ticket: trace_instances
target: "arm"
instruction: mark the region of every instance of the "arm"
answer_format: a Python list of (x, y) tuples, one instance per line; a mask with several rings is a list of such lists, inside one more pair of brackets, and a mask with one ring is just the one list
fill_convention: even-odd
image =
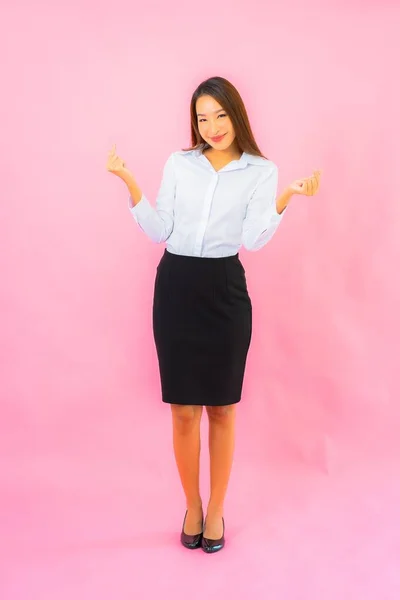
[(166, 241), (171, 234), (173, 229), (174, 219), (174, 206), (176, 183), (174, 167), (174, 156), (172, 154), (165, 163), (162, 179), (156, 201), (156, 206), (152, 207), (146, 197), (139, 188), (134, 178), (130, 173), (123, 177), (129, 191), (129, 208), (132, 215), (139, 226), (144, 232), (153, 242), (158, 243)]
[(267, 244), (275, 233), (283, 217), (283, 213), (289, 201), (292, 193), (286, 190), (276, 201), (278, 178), (278, 170), (275, 164), (272, 167), (260, 180), (247, 208), (246, 216), (243, 224), (242, 239), (243, 246), (250, 251), (257, 251)]
[(279, 214), (279, 215), (283, 213), (290, 201), (294, 193), (290, 188), (286, 188), (279, 197), (276, 202), (277, 213)]

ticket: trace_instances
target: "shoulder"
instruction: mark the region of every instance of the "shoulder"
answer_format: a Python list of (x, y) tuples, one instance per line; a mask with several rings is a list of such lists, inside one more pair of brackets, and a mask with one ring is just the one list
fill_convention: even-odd
[(195, 157), (198, 157), (200, 153), (199, 150), (194, 149), (192, 150), (178, 150), (174, 151), (171, 155), (174, 159), (175, 161), (191, 159)]
[(164, 162), (165, 162), (165, 166), (174, 166), (178, 161), (179, 163), (179, 159), (187, 154), (189, 154), (188, 152), (182, 151), (176, 150), (178, 151), (173, 151), (168, 155), (167, 156)]
[(172, 152), (167, 156), (167, 162), (175, 162), (180, 160), (181, 159), (189, 158), (197, 155), (198, 151), (196, 150), (176, 150)]
[(271, 160), (258, 156), (253, 156), (247, 155), (248, 159), (247, 163), (247, 167), (250, 171), (252, 179), (255, 184), (255, 190), (259, 189), (260, 190), (266, 186), (269, 190), (271, 186), (276, 189), (278, 182), (278, 166)]
[(198, 150), (175, 150), (169, 154), (166, 160), (166, 167), (171, 169), (178, 170), (184, 168), (188, 163), (193, 163), (198, 157)]
[(252, 166), (258, 167), (260, 174), (265, 175), (269, 175), (278, 171), (278, 167), (273, 161), (266, 158), (250, 154), (246, 154), (246, 159), (248, 164)]
[(273, 161), (262, 157), (251, 155), (246, 155), (247, 161), (247, 168), (250, 172), (250, 176), (255, 183), (255, 189), (259, 189), (263, 186), (271, 187), (271, 185), (276, 187), (278, 183), (278, 167)]

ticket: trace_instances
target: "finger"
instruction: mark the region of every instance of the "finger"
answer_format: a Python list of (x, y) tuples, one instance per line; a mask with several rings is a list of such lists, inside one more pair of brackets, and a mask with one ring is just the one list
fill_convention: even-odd
[(310, 189), (310, 195), (313, 195), (315, 187), (315, 181), (316, 181), (314, 177), (310, 178), (309, 191)]
[(313, 179), (313, 194), (315, 194), (317, 190), (318, 186), (318, 180), (315, 176)]
[(313, 176), (309, 176), (304, 180), (305, 182), (305, 190), (307, 195), (309, 195), (312, 188), (312, 186)]
[(315, 194), (317, 189), (317, 185), (316, 181), (313, 182), (312, 191), (312, 195), (314, 195)]

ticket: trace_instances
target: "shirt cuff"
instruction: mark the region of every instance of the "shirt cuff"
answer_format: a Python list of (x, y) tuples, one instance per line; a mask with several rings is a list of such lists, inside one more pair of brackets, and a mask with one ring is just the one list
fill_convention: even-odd
[(273, 207), (271, 215), (271, 218), (272, 222), (279, 224), (283, 217), (286, 211), (287, 207), (286, 205), (285, 209), (279, 214), (277, 211), (276, 201), (275, 200)]
[(142, 221), (146, 219), (153, 212), (153, 208), (145, 196), (143, 194), (140, 200), (135, 206), (131, 196), (129, 196), (128, 203), (129, 209), (136, 222)]

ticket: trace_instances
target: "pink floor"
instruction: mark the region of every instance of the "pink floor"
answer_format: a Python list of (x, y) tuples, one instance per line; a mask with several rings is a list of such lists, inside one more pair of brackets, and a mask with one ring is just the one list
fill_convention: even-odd
[[(153, 432), (148, 436), (137, 426), (112, 421), (101, 431), (94, 426), (71, 431), (71, 440), (53, 438), (47, 433), (40, 439), (26, 440), (23, 453), (8, 441), (8, 460), (1, 465), (0, 489), (3, 511), (1, 517), (1, 600), (69, 600), (73, 598), (88, 600), (147, 598), (197, 598), (225, 596), (239, 598), (309, 600), (397, 600), (400, 596), (400, 540), (399, 519), (400, 493), (399, 462), (382, 459), (347, 457), (343, 463), (338, 453), (330, 468), (298, 460), (283, 462), (269, 459), (260, 463), (265, 450), (259, 435), (254, 445), (244, 444), (245, 426), (239, 425), (237, 454), (226, 511), (227, 543), (224, 551), (214, 556), (205, 555), (201, 550), (190, 552), (179, 545), (179, 534), (184, 508), (169, 446), (169, 415), (161, 412), (160, 420), (145, 428)], [(208, 455), (203, 451), (203, 490), (207, 491), (206, 471)], [(158, 451), (150, 442), (157, 439)], [(207, 433), (205, 421), (202, 435)]]

